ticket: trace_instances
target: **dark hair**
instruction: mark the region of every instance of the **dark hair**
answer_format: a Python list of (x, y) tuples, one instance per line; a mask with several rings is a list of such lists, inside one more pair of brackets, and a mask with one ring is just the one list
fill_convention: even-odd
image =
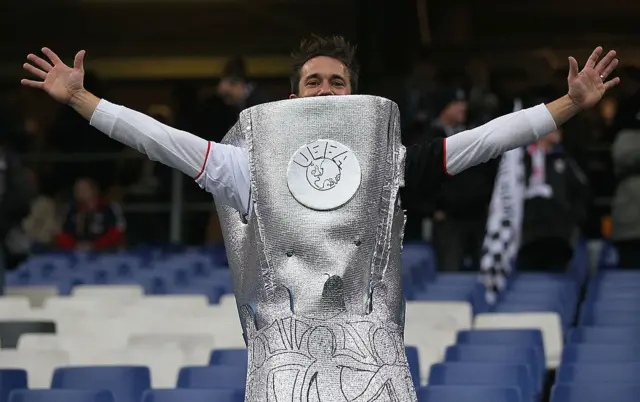
[(343, 63), (349, 71), (351, 88), (353, 93), (357, 93), (359, 70), (359, 66), (355, 58), (356, 46), (351, 45), (343, 36), (333, 36), (323, 37), (313, 34), (310, 38), (302, 40), (298, 49), (291, 53), (292, 61), (291, 90), (293, 94), (298, 94), (299, 90), (299, 84), (301, 77), (301, 70), (304, 64), (311, 59), (320, 56), (324, 56), (336, 59)]

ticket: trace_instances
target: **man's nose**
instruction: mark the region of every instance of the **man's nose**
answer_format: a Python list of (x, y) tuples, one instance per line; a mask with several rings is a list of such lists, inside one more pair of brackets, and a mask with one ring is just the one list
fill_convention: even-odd
[(323, 82), (319, 89), (318, 95), (321, 96), (332, 95), (333, 93), (331, 89), (331, 86), (329, 82)]

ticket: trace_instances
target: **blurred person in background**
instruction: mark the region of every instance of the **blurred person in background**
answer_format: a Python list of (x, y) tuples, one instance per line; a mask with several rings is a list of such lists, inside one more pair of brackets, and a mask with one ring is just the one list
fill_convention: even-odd
[[(494, 182), (499, 160), (494, 159), (468, 169), (444, 182), (441, 189), (434, 194), (433, 216), (433, 244), (439, 269), (446, 271), (455, 271), (464, 268), (478, 270), (488, 212), (488, 208), (492, 195)], [(433, 104), (437, 117), (428, 133), (431, 138), (448, 138), (464, 130), (467, 119), (468, 103), (464, 93), (460, 88), (442, 88), (434, 98)]]
[(5, 270), (14, 270), (28, 255), (28, 242), (25, 243), (25, 236), (21, 229), (22, 220), (28, 215), (31, 203), (34, 197), (34, 190), (29, 179), (28, 171), (22, 163), (17, 153), (7, 143), (7, 132), (4, 128), (0, 128), (0, 295), (4, 293), (5, 278)]
[(99, 187), (94, 180), (87, 178), (80, 178), (74, 183), (74, 199), (65, 215), (62, 226), (62, 231), (56, 236), (56, 244), (60, 249), (86, 251), (107, 251), (116, 249), (123, 245), (125, 230), (125, 220), (119, 206), (113, 203), (108, 203), (100, 197)]
[(618, 254), (618, 267), (623, 268), (630, 268), (635, 269), (640, 268), (640, 128), (623, 130), (617, 136), (612, 148), (612, 154), (617, 185), (612, 205), (612, 214), (611, 219), (612, 229), (611, 238)]
[(36, 191), (36, 195), (31, 205), (31, 208), (29, 213), (22, 222), (22, 227), (31, 244), (32, 251), (42, 251), (47, 250), (53, 247), (56, 236), (60, 231), (60, 223), (56, 201), (52, 196), (51, 191), (42, 182), (34, 171), (29, 170), (29, 179), (33, 187)]
[(527, 147), (525, 154), (525, 200), (519, 253), (517, 257), (517, 266), (520, 271), (549, 271), (561, 272), (566, 269), (573, 255), (573, 250), (578, 238), (581, 226), (586, 222), (589, 203), (589, 188), (586, 177), (576, 163), (565, 151), (562, 146), (562, 130), (557, 130)]

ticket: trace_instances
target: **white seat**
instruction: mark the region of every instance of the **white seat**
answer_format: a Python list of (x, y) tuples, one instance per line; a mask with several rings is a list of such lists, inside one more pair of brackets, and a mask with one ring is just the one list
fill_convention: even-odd
[(404, 339), (407, 346), (416, 346), (418, 350), (421, 376), (421, 383), (425, 384), (429, 374), (431, 365), (441, 362), (444, 358), (445, 352), (447, 347), (455, 344), (457, 334), (457, 330), (448, 330), (429, 328), (428, 326), (410, 325), (405, 327)]
[(131, 328), (126, 325), (126, 321), (121, 318), (113, 317), (88, 316), (81, 319), (75, 317), (67, 318), (57, 318), (57, 332), (61, 337), (70, 338), (84, 338), (102, 346), (104, 348), (119, 348), (125, 346), (131, 332)]
[(43, 307), (43, 311), (47, 314), (67, 318), (74, 317), (79, 318), (87, 316), (92, 316), (111, 317), (119, 315), (123, 308), (129, 308), (118, 303), (114, 303), (100, 298), (84, 297), (56, 297), (47, 299)]
[(145, 295), (142, 287), (138, 285), (81, 285), (73, 288), (72, 297), (95, 298), (105, 299), (109, 302), (128, 305), (136, 302)]
[(129, 338), (128, 343), (128, 347), (152, 348), (177, 347), (183, 351), (185, 358), (185, 364), (199, 366), (208, 365), (210, 354), (214, 346), (214, 336), (211, 334), (195, 334), (173, 333), (142, 333), (138, 334), (132, 334)]
[(69, 350), (75, 348), (94, 348), (98, 347), (104, 349), (122, 348), (126, 346), (126, 335), (118, 336), (109, 336), (109, 334), (98, 336), (93, 333), (80, 332), (69, 334), (24, 334), (19, 338), (17, 348), (19, 350)]
[(0, 368), (19, 368), (28, 371), (28, 384), (29, 388), (50, 388), (53, 372), (58, 367), (67, 366), (69, 363), (69, 356), (65, 351), (59, 350), (6, 350), (0, 350)]
[(0, 299), (0, 320), (5, 319), (17, 319), (22, 318), (30, 314), (31, 310), (30, 303), (28, 298), (24, 296), (2, 296)]
[(204, 295), (164, 295), (162, 296), (148, 296), (141, 298), (135, 303), (128, 308), (128, 314), (142, 313), (147, 314), (153, 312), (153, 314), (180, 314), (197, 315), (200, 310), (208, 310), (210, 307), (208, 302), (208, 298)]
[(10, 296), (24, 296), (28, 298), (32, 308), (40, 308), (48, 298), (55, 297), (59, 294), (58, 288), (53, 286), (18, 286), (14, 287), (10, 286), (5, 288), (5, 295)]
[(471, 328), (473, 318), (472, 307), (469, 302), (412, 301), (406, 303), (405, 318), (405, 325), (411, 325), (414, 323), (420, 323), (420, 325), (425, 325), (431, 328), (446, 330), (465, 330)]
[(128, 347), (120, 349), (78, 348), (68, 350), (71, 357), (71, 365), (140, 365), (149, 367), (151, 372), (152, 388), (175, 388), (179, 371), (184, 364), (184, 353), (177, 347), (150, 348), (140, 347)]
[(474, 324), (474, 328), (481, 329), (540, 329), (542, 332), (547, 368), (555, 369), (559, 364), (563, 346), (563, 334), (560, 316), (554, 312), (533, 312), (531, 313), (487, 313), (477, 315)]
[(219, 306), (224, 308), (228, 308), (231, 307), (235, 310), (237, 310), (237, 305), (236, 301), (235, 296), (234, 294), (226, 294), (222, 296), (221, 296), (218, 307)]

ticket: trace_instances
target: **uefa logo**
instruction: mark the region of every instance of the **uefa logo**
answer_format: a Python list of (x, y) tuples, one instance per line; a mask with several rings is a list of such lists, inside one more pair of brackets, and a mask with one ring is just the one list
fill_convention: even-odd
[(296, 151), (290, 160), (287, 173), (288, 187), (295, 199), (303, 205), (314, 210), (330, 210), (335, 209), (343, 205), (351, 199), (359, 188), (361, 180), (361, 170), (357, 159), (352, 151), (344, 145), (336, 141), (330, 140), (318, 140), (301, 147)]

